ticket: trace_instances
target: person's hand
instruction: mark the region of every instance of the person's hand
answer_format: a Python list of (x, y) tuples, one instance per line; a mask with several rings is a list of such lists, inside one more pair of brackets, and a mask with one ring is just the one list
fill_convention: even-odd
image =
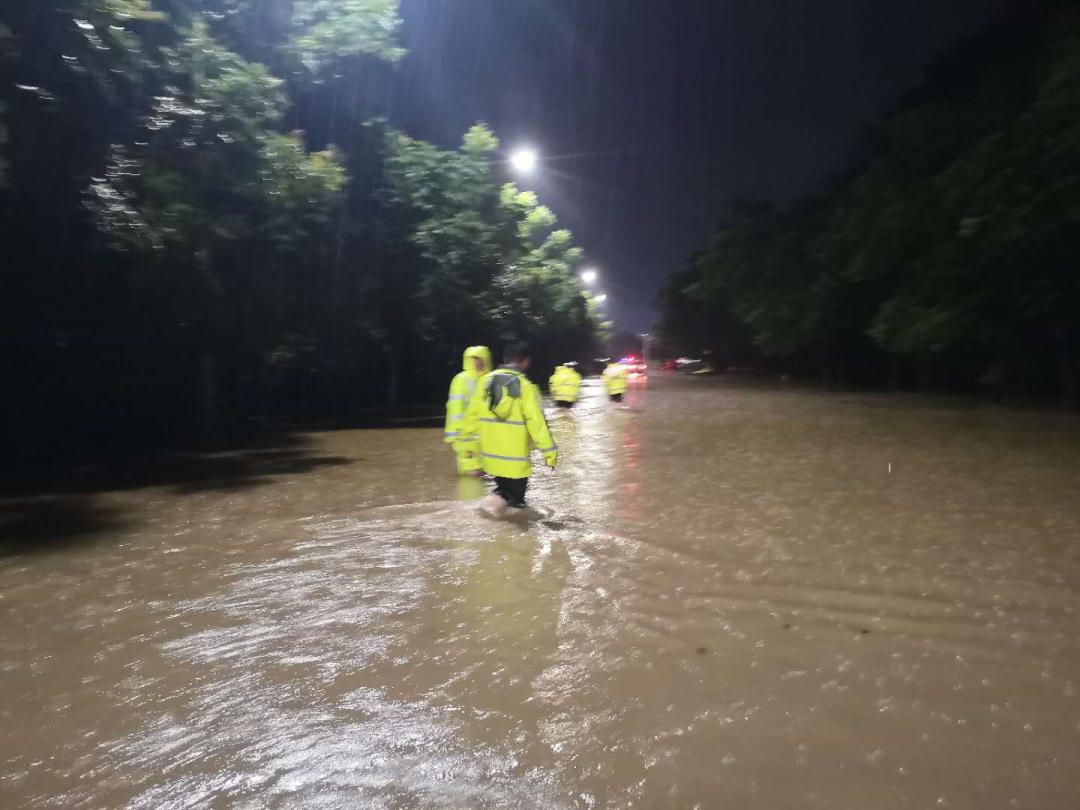
[(556, 467), (557, 457), (557, 453), (552, 453), (545, 455), (544, 460), (545, 464), (551, 469), (554, 470)]

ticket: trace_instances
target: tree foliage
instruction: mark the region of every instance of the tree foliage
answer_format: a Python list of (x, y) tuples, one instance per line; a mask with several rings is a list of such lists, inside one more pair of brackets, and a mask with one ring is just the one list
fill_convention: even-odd
[[(394, 130), (376, 117), (358, 92), (341, 102), (340, 87), (363, 87), (369, 74), (399, 57), (397, 0), (11, 0), (0, 23), (0, 200), (4, 213), (0, 231), (9, 248), (0, 296), (0, 322), (8, 347), (6, 378), (19, 381), (23, 407), (60, 436), (154, 441), (258, 414), (347, 418), (366, 406), (440, 401), (465, 345), (528, 337), (559, 360), (587, 352), (601, 325), (573, 270), (581, 252), (535, 197), (502, 187), (497, 176), (497, 138), (482, 124), (467, 131), (457, 149), (443, 149)], [(342, 110), (326, 117), (317, 136), (298, 130), (296, 107)]]
[[(1075, 397), (1076, 372), (1072, 359), (1080, 333), (1080, 237), (1080, 118), (1080, 17), (1067, 6), (1052, 12), (1031, 14), (991, 30), (947, 54), (931, 67), (925, 83), (907, 96), (858, 151), (865, 156), (824, 192), (781, 207), (764, 200), (731, 199), (709, 247), (695, 258), (693, 270), (674, 275), (663, 298), (661, 330), (679, 344), (694, 339), (700, 346), (745, 329), (759, 358), (775, 358), (792, 368), (818, 367), (844, 376), (848, 369), (867, 382), (902, 377), (966, 386), (981, 379), (1038, 389), (1056, 387), (1068, 400)], [(678, 308), (703, 307), (713, 331), (708, 338), (686, 334)]]
[(557, 217), (530, 192), (521, 192), (511, 184), (497, 185), (491, 167), (499, 142), (484, 125), (476, 125), (466, 133), (458, 150), (445, 151), (399, 133), (390, 133), (387, 163), (387, 202), (407, 224), (407, 238), (425, 261), (411, 304), (417, 316), (418, 339), (456, 351), (459, 345), (478, 330), (496, 346), (509, 340), (528, 340), (536, 346), (541, 366), (587, 352), (603, 330), (595, 307), (575, 271), (583, 254), (568, 230), (557, 227)]
[(400, 58), (405, 52), (395, 43), (400, 21), (397, 17), (397, 0), (300, 0), (293, 3), (292, 26), (293, 33), (289, 48), (309, 70), (316, 71), (341, 60), (361, 56), (370, 56), (392, 61)]

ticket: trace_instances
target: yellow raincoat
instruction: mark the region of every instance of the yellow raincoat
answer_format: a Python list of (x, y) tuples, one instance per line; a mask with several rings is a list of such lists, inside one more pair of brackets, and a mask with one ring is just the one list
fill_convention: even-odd
[(628, 371), (625, 366), (618, 363), (609, 363), (604, 370), (602, 375), (606, 390), (609, 395), (616, 395), (626, 393), (628, 385)]
[(539, 389), (521, 372), (515, 369), (503, 367), (483, 376), (476, 386), (466, 411), (461, 430), (462, 435), (479, 434), (480, 456), (483, 470), (492, 476), (515, 479), (528, 478), (532, 470), (530, 452), (535, 447), (543, 455), (545, 463), (554, 469), (557, 458), (557, 447), (551, 435), (542, 409)]
[[(458, 373), (451, 381), (446, 408), (446, 418), (444, 432), (444, 441), (452, 446), (457, 457), (458, 473), (463, 474), (475, 473), (481, 469), (479, 454), (478, 436), (474, 434), (463, 434), (461, 428), (466, 408), (471, 398), (477, 382), (483, 374), (489, 372), (492, 367), (491, 354), (488, 348), (483, 346), (472, 346), (465, 350), (463, 358), (463, 371)], [(476, 372), (474, 358), (480, 359), (483, 363), (484, 372)]]
[(581, 383), (581, 376), (576, 370), (569, 366), (561, 365), (556, 368), (549, 381), (549, 390), (553, 398), (557, 401), (573, 403), (576, 401)]

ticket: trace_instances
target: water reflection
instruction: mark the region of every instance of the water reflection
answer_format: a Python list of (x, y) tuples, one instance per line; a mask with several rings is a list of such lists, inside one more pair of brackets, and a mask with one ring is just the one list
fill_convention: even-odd
[(484, 479), (478, 477), (468, 476), (459, 476), (457, 483), (457, 499), (463, 501), (471, 501), (478, 500), (485, 496), (490, 489)]
[[(267, 466), (258, 487), (153, 486), (95, 495), (95, 509), (125, 518), (89, 526), (92, 536), (36, 556), (14, 549), (0, 564), (0, 593), (7, 620), (0, 630), (0, 798), (10, 807), (579, 807), (626, 806), (849, 807), (1072, 807), (1077, 792), (1080, 655), (1074, 624), (1080, 605), (1080, 508), (1074, 472), (1080, 429), (1052, 417), (996, 412), (978, 416), (867, 398), (725, 389), (702, 380), (654, 381), (616, 407), (591, 380), (577, 409), (550, 417), (562, 454), (554, 475), (538, 467), (529, 496), (542, 518), (516, 526), (482, 518), (472, 500), (487, 488), (479, 479), (459, 479), (435, 430), (343, 431), (313, 437), (315, 456), (341, 463)], [(48, 519), (19, 520), (12, 530), (47, 532)]]

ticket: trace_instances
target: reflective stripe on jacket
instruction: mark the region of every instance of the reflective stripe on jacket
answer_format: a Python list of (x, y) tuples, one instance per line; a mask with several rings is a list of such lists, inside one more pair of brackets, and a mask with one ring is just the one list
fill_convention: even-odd
[[(528, 478), (532, 470), (530, 452), (534, 446), (542, 453), (546, 461), (553, 465), (557, 458), (557, 449), (543, 414), (539, 389), (522, 373), (514, 369), (501, 368), (482, 377), (476, 386), (465, 414), (462, 431), (467, 435), (473, 432), (479, 432), (481, 462), (485, 472), (494, 476), (509, 478)], [(491, 408), (487, 398), (487, 389), (496, 375), (515, 375), (520, 383), (520, 396), (513, 397), (503, 419), (499, 418)]]

